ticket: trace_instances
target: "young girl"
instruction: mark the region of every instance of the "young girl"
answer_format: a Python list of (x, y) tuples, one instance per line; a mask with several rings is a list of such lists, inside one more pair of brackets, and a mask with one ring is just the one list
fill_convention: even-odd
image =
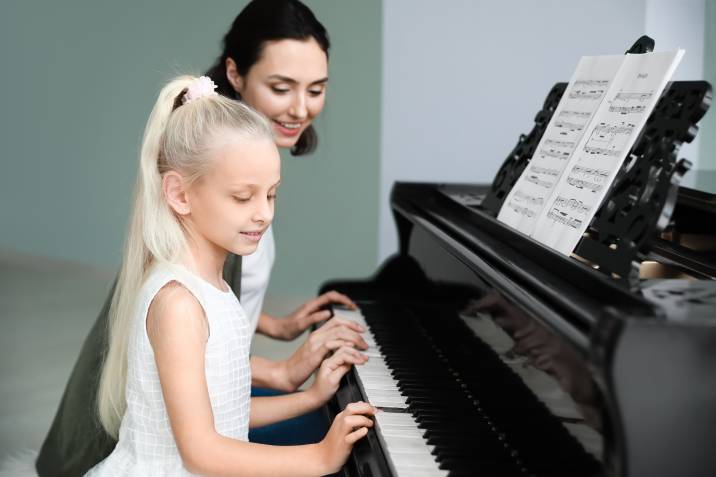
[(367, 433), (375, 409), (366, 403), (352, 403), (336, 419), (322, 442), (305, 446), (275, 447), (247, 442), (248, 426), (259, 426), (305, 413), (324, 404), (335, 391), (341, 378), (353, 365), (366, 359), (351, 347), (341, 347), (320, 366), (314, 385), (306, 391), (284, 396), (249, 399), (251, 380), (249, 349), (252, 331), (250, 321), (221, 275), (227, 254), (252, 254), (273, 219), (275, 194), (280, 180), (280, 161), (269, 123), (257, 113), (238, 102), (216, 94), (210, 78), (179, 77), (168, 84), (160, 94), (146, 126), (132, 216), (122, 266), (110, 312), (109, 348), (101, 375), (98, 405), (102, 426), (119, 441), (110, 456), (89, 471), (88, 475), (321, 475), (339, 470), (355, 442)]

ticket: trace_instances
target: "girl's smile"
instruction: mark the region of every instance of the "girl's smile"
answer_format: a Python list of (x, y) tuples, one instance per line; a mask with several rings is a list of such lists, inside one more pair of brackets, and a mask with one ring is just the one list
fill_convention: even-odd
[(265, 231), (265, 229), (258, 231), (244, 231), (240, 232), (240, 234), (252, 242), (259, 242)]

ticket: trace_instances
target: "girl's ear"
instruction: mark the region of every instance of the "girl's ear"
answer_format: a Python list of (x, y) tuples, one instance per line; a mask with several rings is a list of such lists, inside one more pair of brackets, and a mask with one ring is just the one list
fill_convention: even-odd
[(227, 79), (232, 86), (234, 90), (238, 93), (243, 89), (243, 77), (239, 73), (235, 62), (231, 57), (227, 57), (225, 61), (226, 73)]
[(188, 215), (190, 212), (190, 208), (184, 182), (180, 174), (175, 171), (169, 171), (162, 176), (162, 187), (163, 193), (171, 209), (176, 213), (180, 215)]

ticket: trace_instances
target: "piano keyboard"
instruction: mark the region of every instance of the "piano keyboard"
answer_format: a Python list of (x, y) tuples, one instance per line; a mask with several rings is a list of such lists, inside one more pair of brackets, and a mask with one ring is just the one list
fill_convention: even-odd
[[(450, 476), (473, 475), (527, 476), (589, 475), (598, 465), (576, 440), (573, 429), (582, 429), (572, 421), (572, 434), (546, 411), (545, 403), (538, 399), (525, 399), (526, 389), (516, 389), (515, 374), (495, 372), (494, 358), (499, 359), (478, 337), (482, 330), (469, 328), (461, 322), (452, 325), (438, 319), (420, 320), (403, 308), (362, 303), (360, 311), (336, 309), (335, 315), (361, 323), (367, 330), (364, 336), (368, 346), (369, 361), (354, 368), (357, 382), (366, 400), (383, 411), (376, 415), (375, 430), (393, 476)], [(553, 388), (547, 387), (546, 400), (577, 422), (579, 415), (574, 407), (559, 402)], [(453, 343), (444, 349), (438, 341), (441, 335), (450, 334), (446, 343)], [(437, 325), (428, 330), (423, 325), (431, 321)], [(494, 335), (506, 345), (504, 336)], [(506, 371), (510, 367), (502, 362)]]

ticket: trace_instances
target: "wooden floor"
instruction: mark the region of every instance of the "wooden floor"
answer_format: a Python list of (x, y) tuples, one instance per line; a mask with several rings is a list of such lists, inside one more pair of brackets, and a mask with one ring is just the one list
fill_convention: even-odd
[[(0, 459), (7, 454), (24, 449), (39, 449), (51, 422), (80, 347), (102, 305), (115, 274), (115, 270), (95, 268), (78, 264), (38, 258), (0, 250)], [(287, 357), (304, 340), (303, 336), (291, 343), (284, 343), (257, 336), (252, 347), (253, 353), (270, 358)], [(300, 303), (300, 299), (290, 298), (268, 298), (265, 308), (270, 313), (285, 314)]]

